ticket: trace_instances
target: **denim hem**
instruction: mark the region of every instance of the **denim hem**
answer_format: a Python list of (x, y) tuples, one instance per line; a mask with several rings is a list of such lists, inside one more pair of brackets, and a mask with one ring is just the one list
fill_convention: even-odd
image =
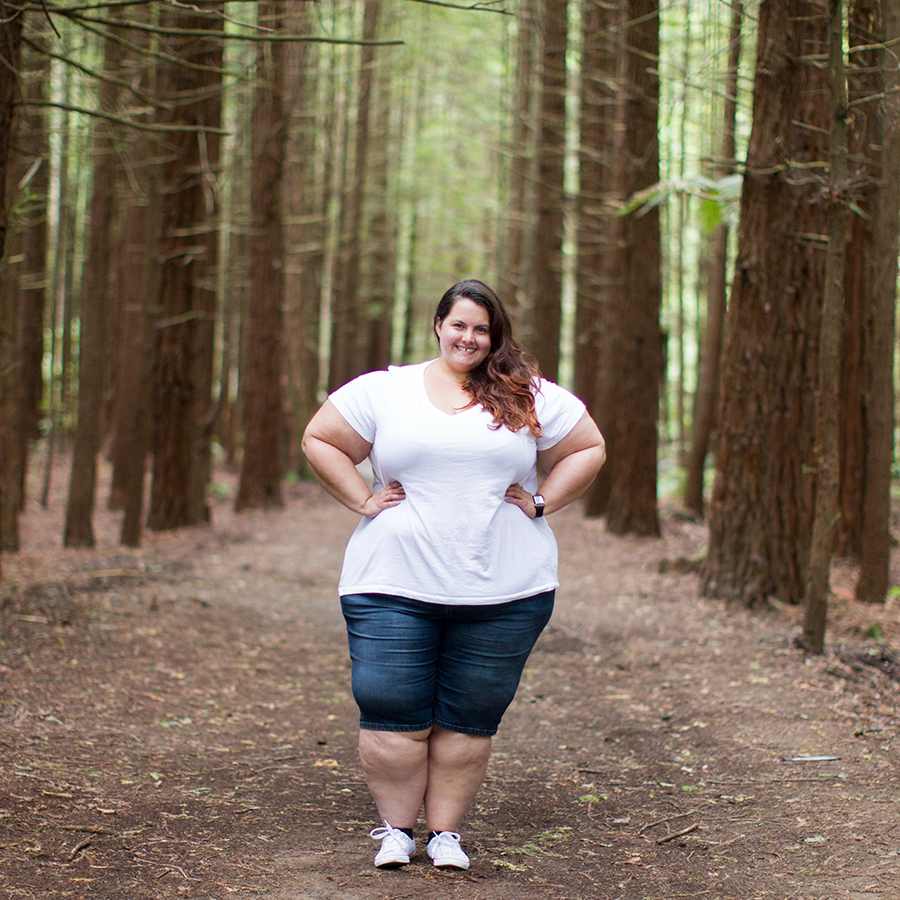
[(372, 723), (360, 720), (359, 725), (361, 729), (377, 731), (402, 732), (414, 732), (427, 730), (431, 728), (434, 722), (430, 722), (420, 725), (395, 725), (380, 723)]
[(433, 724), (441, 729), (458, 733), (481, 737), (493, 737), (497, 732), (499, 728), (485, 729), (473, 728), (445, 723), (439, 720), (435, 720)]

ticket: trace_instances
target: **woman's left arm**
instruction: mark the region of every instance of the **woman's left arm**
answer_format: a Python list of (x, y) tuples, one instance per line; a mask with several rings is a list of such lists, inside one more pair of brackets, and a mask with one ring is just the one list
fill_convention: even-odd
[[(545, 500), (545, 515), (560, 510), (581, 496), (594, 480), (606, 458), (605, 443), (597, 425), (586, 411), (570, 432), (552, 447), (538, 453), (538, 461), (547, 474), (540, 487), (540, 492)], [(506, 501), (519, 506), (530, 517), (535, 518), (535, 509), (531, 494), (515, 483), (508, 488), (505, 497)]]

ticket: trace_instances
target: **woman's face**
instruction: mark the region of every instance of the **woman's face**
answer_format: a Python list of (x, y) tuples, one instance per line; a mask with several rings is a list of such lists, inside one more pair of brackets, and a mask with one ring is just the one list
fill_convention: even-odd
[(479, 366), (489, 355), (491, 348), (490, 323), (488, 311), (482, 306), (467, 298), (456, 299), (447, 316), (434, 327), (439, 342), (442, 359), (453, 371), (463, 374), (470, 372)]

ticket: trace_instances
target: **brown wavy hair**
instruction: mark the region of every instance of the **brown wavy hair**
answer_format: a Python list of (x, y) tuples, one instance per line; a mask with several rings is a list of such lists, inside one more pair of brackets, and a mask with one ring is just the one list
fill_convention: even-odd
[(436, 330), (448, 315), (457, 300), (468, 299), (486, 310), (489, 317), (491, 349), (485, 360), (473, 371), (462, 387), (473, 397), (469, 407), (479, 403), (493, 416), (495, 428), (506, 427), (515, 432), (526, 426), (536, 438), (542, 436), (542, 428), (536, 416), (534, 394), (540, 374), (537, 361), (513, 339), (510, 319), (498, 295), (489, 287), (478, 280), (470, 279), (458, 283), (445, 292), (438, 305), (434, 318), (434, 326)]

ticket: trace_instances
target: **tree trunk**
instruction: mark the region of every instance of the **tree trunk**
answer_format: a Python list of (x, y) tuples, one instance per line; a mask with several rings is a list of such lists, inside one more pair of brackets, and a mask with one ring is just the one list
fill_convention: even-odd
[[(351, 185), (345, 200), (346, 228), (341, 277), (332, 305), (332, 328), (329, 391), (364, 372), (361, 356), (363, 319), (360, 298), (362, 223), (366, 179), (368, 174), (370, 114), (375, 48), (371, 43), (362, 47), (356, 125), (354, 167)], [(363, 41), (375, 41), (382, 0), (365, 0)]]
[[(315, 71), (318, 56), (315, 44), (298, 42), (285, 47), (286, 93), (294, 101), (290, 104), (282, 202), (285, 232), (285, 263), (286, 355), (290, 442), (289, 467), (307, 478), (313, 477), (305, 457), (299, 449), (300, 438), (318, 406), (320, 312), (324, 258), (324, 188), (316, 154), (316, 143), (321, 123), (318, 112)], [(289, 4), (287, 28), (293, 34), (310, 34), (310, 15), (306, 4)]]
[[(142, 131), (132, 134), (128, 162), (134, 194), (128, 197), (123, 226), (123, 249), (120, 276), (121, 291), (124, 299), (119, 342), (119, 368), (114, 415), (113, 494), (110, 499), (110, 508), (123, 509), (120, 542), (126, 546), (140, 546), (144, 517), (146, 470), (152, 430), (152, 384), (155, 314), (160, 290), (159, 241), (162, 219), (161, 174), (158, 140)], [(135, 54), (134, 65), (142, 81), (155, 91), (155, 69)]]
[[(622, 217), (622, 268), (624, 279), (615, 314), (615, 368), (618, 372), (615, 400), (622, 410), (608, 439), (616, 449), (607, 513), (607, 528), (614, 534), (633, 533), (648, 536), (660, 534), (657, 506), (657, 460), (659, 397), (663, 358), (662, 338), (659, 320), (661, 301), (661, 268), (660, 225), (658, 208), (630, 213)], [(626, 6), (624, 143), (620, 186), (629, 197), (659, 182), (658, 104), (659, 8), (657, 0), (629, 0)]]
[(117, 469), (121, 468), (121, 507), (124, 511), (120, 539), (122, 545), (136, 547), (140, 545), (143, 522), (147, 455), (150, 447), (151, 429), (154, 307), (159, 294), (158, 239), (161, 216), (161, 199), (157, 189), (158, 173), (155, 164), (147, 164), (150, 154), (140, 154), (147, 142), (139, 137), (132, 159), (143, 157), (144, 163), (132, 166), (133, 176), (145, 189), (127, 210), (124, 228), (125, 240), (121, 283), (124, 297), (128, 298), (122, 319), (120, 376), (118, 380), (116, 421)]
[(395, 291), (396, 253), (394, 199), (390, 187), (390, 169), (396, 157), (391, 134), (391, 114), (392, 88), (389, 67), (384, 66), (375, 68), (372, 93), (371, 160), (368, 182), (372, 188), (366, 196), (368, 226), (365, 230), (365, 255), (368, 261), (364, 281), (366, 293), (364, 315), (365, 330), (362, 351), (365, 369), (369, 371), (387, 368), (391, 360), (392, 329)]
[[(247, 367), (242, 371), (244, 390), (244, 447), (239, 486), (235, 504), (236, 511), (282, 505), (281, 484), (284, 459), (284, 414), (281, 379), (283, 363), (284, 237), (281, 204), (286, 128), (283, 44), (259, 44), (253, 115), (251, 282)], [(260, 25), (277, 33), (283, 22), (283, 2), (260, 2), (258, 16)]]
[(541, 22), (543, 49), (541, 60), (541, 98), (537, 152), (536, 225), (533, 244), (529, 298), (531, 309), (531, 348), (539, 363), (543, 375), (554, 382), (558, 379), (560, 351), (562, 301), (562, 250), (564, 223), (564, 170), (566, 135), (566, 59), (568, 32), (567, 28), (568, 0), (543, 0)]
[[(711, 238), (711, 263), (707, 286), (707, 314), (702, 353), (699, 360), (698, 383), (693, 420), (691, 446), (686, 466), (685, 506), (702, 517), (704, 513), (704, 481), (707, 454), (717, 406), (725, 315), (727, 303), (727, 283), (729, 228), (724, 222), (717, 227)], [(735, 130), (737, 107), (738, 73), (740, 59), (743, 0), (734, 0), (730, 33), (728, 70), (725, 85), (725, 98), (723, 122), (722, 162), (718, 169), (719, 178), (733, 173), (736, 154)]]
[[(103, 433), (103, 405), (108, 341), (107, 336), (108, 318), (112, 307), (111, 286), (111, 254), (116, 157), (110, 123), (97, 119), (92, 143), (93, 185), (89, 214), (90, 230), (81, 291), (81, 313), (79, 335), (79, 364), (78, 413), (64, 529), (64, 546), (69, 547), (94, 547), (93, 516), (96, 495), (97, 459)], [(121, 43), (111, 38), (105, 42), (105, 71), (114, 77), (120, 68)], [(104, 110), (114, 109), (118, 88), (110, 80), (100, 83), (99, 106)]]
[[(611, 8), (601, 2), (594, 4), (584, 30), (586, 42), (585, 59), (590, 67), (582, 92), (589, 101), (600, 89), (607, 95), (603, 110), (584, 113), (582, 142), (586, 161), (587, 183), (582, 182), (581, 191), (585, 215), (579, 220), (579, 279), (582, 283), (577, 300), (575, 386), (577, 394), (583, 398), (607, 440), (607, 462), (584, 496), (585, 515), (595, 517), (607, 514), (618, 451), (615, 442), (608, 440), (616, 433), (616, 418), (620, 411), (618, 388), (620, 372), (615, 354), (617, 344), (616, 311), (624, 289), (622, 241), (622, 219), (618, 213), (625, 198), (620, 180), (624, 133), (624, 106), (621, 100), (626, 63), (623, 34), (626, 10), (623, 3)], [(600, 116), (604, 123), (601, 136), (595, 116)], [(602, 57), (596, 57), (607, 41), (609, 45)], [(599, 11), (605, 17), (599, 22), (595, 19)]]
[[(43, 390), (44, 324), (47, 278), (49, 162), (48, 130), (44, 110), (25, 107), (20, 112), (21, 177), (16, 180), (28, 194), (29, 202), (22, 210), (21, 250), (22, 262), (18, 283), (19, 297), (19, 352), (21, 360), (19, 422), (19, 509), (24, 509), (26, 479), (30, 445), (40, 437), (41, 405)], [(44, 99), (49, 81), (49, 58), (44, 54), (30, 52), (24, 61), (24, 92), (26, 96), (39, 102)]]
[[(3, 259), (9, 220), (6, 186), (14, 121), (13, 112), (18, 89), (19, 56), (23, 15), (17, 5), (0, 0), (0, 56), (6, 63), (0, 67), (0, 260)], [(18, 413), (16, 401), (15, 337), (13, 311), (8, 301), (0, 295), (0, 550), (3, 546), (4, 511), (10, 506), (17, 510), (16, 497), (11, 490), (10, 478), (16, 474), (7, 472), (2, 460), (13, 458), (17, 441), (16, 421)]]
[[(153, 471), (148, 526), (157, 531), (202, 523), (210, 519), (206, 496), (211, 462), (213, 324), (215, 316), (215, 236), (212, 221), (215, 212), (221, 102), (222, 40), (215, 35), (172, 37), (174, 53), (188, 65), (170, 64), (167, 95), (183, 99), (174, 107), (172, 122), (183, 129), (170, 135), (170, 155), (165, 166), (161, 253), (160, 318), (157, 324), (153, 408)], [(191, 30), (221, 28), (222, 20), (208, 15), (184, 14), (165, 8), (162, 23), (177, 29)]]
[[(42, 383), (44, 287), (46, 256), (46, 212), (48, 175), (47, 130), (42, 111), (23, 106), (15, 114), (15, 149), (9, 159), (9, 185), (18, 185), (17, 212), (13, 230), (7, 233), (5, 260), (0, 266), (0, 291), (5, 309), (4, 319), (12, 342), (11, 357), (15, 362), (9, 371), (3, 402), (16, 405), (14, 427), (15, 441), (2, 452), (3, 481), (6, 486), (0, 508), (3, 551), (19, 550), (19, 515), (24, 508), (26, 475), (30, 443), (39, 436), (39, 420)], [(21, 90), (26, 100), (39, 100), (47, 82), (48, 58), (42, 54), (24, 52), (22, 62)]]
[(597, 374), (602, 356), (603, 336), (609, 332), (605, 319), (611, 305), (611, 286), (607, 283), (608, 257), (615, 252), (615, 214), (611, 200), (617, 101), (616, 83), (618, 54), (615, 41), (618, 25), (616, 13), (604, 0), (585, 0), (582, 28), (583, 37), (580, 108), (580, 149), (578, 215), (578, 262), (576, 270), (576, 296), (574, 370), (574, 391), (584, 402), (596, 421), (606, 398), (597, 396)]
[(827, 158), (829, 122), (824, 74), (812, 61), (826, 53), (827, 32), (820, 4), (811, 0), (764, 0), (759, 8), (758, 58), (754, 96), (753, 124), (744, 179), (736, 272), (727, 316), (715, 484), (710, 509), (710, 536), (703, 590), (708, 595), (752, 605), (774, 594), (783, 602), (798, 603), (802, 599), (810, 539), (813, 492), (814, 398), (816, 386), (818, 340), (825, 262), (822, 237), (826, 229), (818, 172)]
[(819, 340), (818, 377), (815, 430), (815, 499), (809, 563), (805, 580), (804, 612), (801, 644), (814, 653), (823, 653), (827, 614), (827, 600), (840, 475), (838, 429), (841, 330), (844, 284), (844, 268), (849, 208), (847, 204), (848, 181), (847, 134), (848, 99), (843, 56), (843, 0), (828, 0), (828, 82), (832, 123), (831, 131), (827, 254)]
[[(893, 375), (896, 293), (898, 266), (898, 236), (900, 232), (900, 75), (896, 50), (900, 36), (900, 10), (892, 0), (880, 0), (880, 39), (885, 47), (878, 53), (884, 88), (877, 115), (881, 122), (880, 194), (872, 209), (874, 224), (874, 245), (871, 257), (871, 314), (866, 332), (868, 371), (866, 405), (867, 440), (860, 549), (860, 571), (855, 597), (862, 602), (883, 603), (888, 592), (891, 539), (889, 531), (891, 471), (894, 445), (894, 394)], [(861, 30), (859, 43), (869, 43), (872, 35)], [(869, 3), (854, 3), (854, 11), (864, 12)]]
[(535, 89), (536, 62), (539, 34), (536, 23), (539, 0), (522, 0), (517, 4), (516, 79), (512, 113), (513, 119), (512, 145), (510, 149), (509, 199), (506, 212), (507, 218), (504, 237), (501, 245), (499, 285), (520, 341), (526, 338), (525, 295), (530, 276), (530, 256), (524, 249), (530, 246), (533, 229), (532, 215), (535, 175), (533, 169), (535, 161), (536, 130), (533, 123), (537, 117), (535, 106), (540, 94)]

